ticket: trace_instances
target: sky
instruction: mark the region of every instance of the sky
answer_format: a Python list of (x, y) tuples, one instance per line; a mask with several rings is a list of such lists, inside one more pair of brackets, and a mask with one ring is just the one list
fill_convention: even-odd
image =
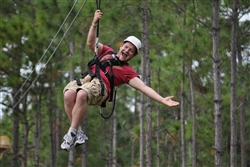
[(240, 20), (241, 21), (250, 20), (250, 13), (248, 13), (244, 15)]

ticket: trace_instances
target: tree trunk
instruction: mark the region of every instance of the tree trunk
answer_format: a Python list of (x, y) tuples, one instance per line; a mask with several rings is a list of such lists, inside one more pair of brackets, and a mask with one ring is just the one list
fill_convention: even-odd
[[(84, 145), (83, 143), (82, 150), (82, 167), (87, 167), (87, 143), (85, 143)], [(81, 51), (82, 57), (80, 63), (81, 64), (86, 64), (85, 59), (85, 52), (86, 40), (82, 40)], [(83, 122), (82, 129), (84, 133), (88, 136), (87, 131), (87, 119), (88, 121), (87, 113), (83, 120)], [(86, 31), (85, 31), (82, 32), (84, 35), (87, 30), (88, 28), (89, 30), (89, 26), (86, 26)], [(85, 67), (81, 66), (81, 70), (83, 71), (86, 70)]]
[(54, 166), (55, 165), (54, 160), (55, 160), (54, 147), (54, 143), (55, 143), (53, 135), (53, 123), (54, 121), (52, 117), (53, 117), (50, 111), (51, 111), (53, 110), (49, 110), (49, 120), (50, 134), (49, 136), (50, 140), (50, 166)]
[(69, 153), (69, 155), (68, 160), (69, 158), (68, 163), (68, 167), (74, 167), (75, 165), (75, 147), (73, 147), (73, 148)]
[(35, 124), (34, 141), (35, 153), (34, 158), (35, 160), (34, 165), (35, 167), (39, 167), (39, 150), (40, 146), (39, 142), (40, 144), (41, 130), (41, 108), (40, 103), (41, 105), (41, 99), (39, 95), (37, 100), (37, 96), (35, 96), (35, 100), (34, 100), (38, 106), (37, 105), (37, 110), (35, 110)]
[(144, 104), (143, 106), (145, 97), (142, 93), (141, 95), (141, 101), (139, 109), (139, 113), (140, 125), (140, 154), (139, 161), (140, 167), (144, 167)]
[(60, 151), (61, 147), (60, 147), (62, 136), (62, 127), (61, 129), (62, 123), (62, 111), (59, 107), (57, 108), (56, 109), (56, 130), (55, 134), (56, 132), (55, 138), (56, 136), (55, 142), (56, 140), (56, 152)]
[[(83, 144), (82, 149), (82, 167), (87, 167), (87, 144), (85, 144), (87, 143)], [(82, 129), (85, 133), (86, 135), (87, 133), (87, 116), (85, 116), (83, 120), (83, 124)]]
[(116, 153), (116, 146), (117, 140), (116, 142), (117, 138), (117, 131), (116, 127), (117, 129), (116, 116), (116, 109), (114, 109), (113, 116), (112, 120), (113, 119), (112, 123), (113, 125), (113, 130), (112, 145), (112, 163), (111, 167), (115, 167), (117, 166)]
[(112, 167), (112, 161), (113, 161), (112, 159), (113, 155), (112, 157), (113, 151), (113, 138), (112, 140), (113, 136), (113, 116), (110, 122), (109, 120), (110, 125), (109, 128), (109, 147), (106, 158), (107, 162), (107, 167)]
[[(247, 102), (246, 99), (246, 94), (242, 94), (244, 95), (241, 95), (240, 100), (241, 107), (240, 108), (240, 138), (241, 156), (241, 166), (243, 167), (247, 167), (246, 142), (246, 121), (245, 119), (246, 115), (245, 110)], [(244, 66), (242, 61), (242, 57), (241, 46), (238, 42), (238, 53), (239, 67), (240, 65), (239, 72), (240, 74), (244, 75), (244, 69), (243, 71)], [(244, 81), (241, 81), (241, 85), (245, 85), (241, 87), (243, 89), (241, 90), (246, 90), (246, 81), (242, 80)]]
[(240, 117), (240, 137), (241, 153), (241, 167), (247, 167), (247, 163), (246, 148), (246, 136), (245, 119), (245, 105), (244, 96), (241, 100)]
[[(70, 41), (70, 55), (73, 59), (73, 57), (75, 53), (75, 39), (72, 37)], [(71, 67), (70, 72), (70, 81), (74, 79), (75, 78), (74, 71), (74, 67)]]
[(230, 150), (230, 166), (232, 167), (236, 167), (237, 163), (237, 122), (236, 103), (236, 62), (237, 42), (237, 34), (238, 14), (238, 4), (237, 0), (233, 0), (233, 6), (232, 21), (232, 25), (231, 44), (231, 77), (230, 92), (231, 90), (230, 97), (230, 115), (231, 131)]
[[(50, 166), (55, 166), (55, 161), (56, 157), (55, 152), (55, 147), (56, 147), (54, 143), (55, 143), (54, 131), (54, 127), (55, 123), (54, 125), (55, 120), (54, 119), (53, 112), (50, 111), (54, 111), (54, 107), (50, 104), (54, 104), (53, 101), (54, 94), (52, 90), (48, 92), (49, 101), (47, 105), (48, 107), (49, 122), (50, 136), (49, 134), (50, 142)], [(54, 86), (50, 86), (51, 88)]]
[(222, 167), (222, 115), (221, 108), (222, 104), (221, 93), (221, 84), (220, 79), (221, 81), (220, 66), (219, 45), (220, 36), (219, 17), (219, 0), (214, 0), (212, 1), (213, 15), (213, 30), (212, 34), (213, 46), (213, 68), (214, 88), (214, 113), (215, 133), (215, 144), (214, 148), (215, 150), (215, 166), (218, 167)]
[(23, 99), (22, 109), (23, 123), (22, 121), (23, 127), (23, 138), (22, 155), (22, 167), (27, 167), (27, 155), (28, 141), (29, 129), (29, 125), (27, 117), (27, 94), (26, 94)]
[[(245, 110), (247, 102), (246, 99), (247, 98), (246, 95), (247, 93), (242, 94), (244, 95), (240, 95), (240, 106), (241, 104), (240, 111), (240, 144), (241, 150), (240, 148), (241, 154), (241, 167), (247, 167), (247, 163), (246, 140), (246, 121), (245, 119), (246, 115)], [(238, 46), (237, 48), (238, 53), (239, 69), (239, 74), (245, 75), (244, 74), (244, 65), (242, 61), (242, 57), (241, 46), (239, 42), (237, 42)], [(240, 81), (242, 86), (241, 87), (242, 90), (247, 90), (246, 85), (246, 81), (244, 80), (242, 81)]]
[[(134, 107), (133, 122), (132, 127), (134, 127), (136, 125), (137, 121), (136, 122), (137, 118), (136, 115), (137, 117), (137, 106), (138, 108), (137, 104), (138, 106), (137, 101), (137, 90), (135, 93), (135, 100)], [(131, 152), (131, 167), (132, 167), (136, 164), (134, 164), (135, 160), (135, 140), (133, 137), (132, 141)]]
[[(150, 87), (150, 61), (149, 57), (148, 38), (148, 11), (147, 2), (146, 0), (143, 2), (142, 15), (142, 23), (143, 29), (142, 38), (142, 42), (144, 46), (142, 49), (143, 58), (144, 56), (145, 58), (145, 84)], [(146, 102), (145, 104), (147, 116), (146, 115), (147, 123), (146, 144), (146, 165), (147, 167), (151, 167), (152, 165), (152, 152), (151, 148), (152, 132), (152, 110), (151, 99), (147, 97), (146, 98)]]
[[(12, 167), (16, 167), (19, 166), (18, 164), (19, 158), (18, 160), (19, 146), (19, 118), (20, 120), (19, 115), (19, 105), (17, 105), (15, 104), (19, 101), (15, 98), (13, 99), (13, 103), (15, 106), (13, 109), (13, 119), (12, 124), (13, 122), (12, 137)], [(14, 88), (13, 91), (13, 95), (15, 95), (17, 91), (18, 90)]]
[[(75, 152), (75, 148), (73, 148), (69, 153), (69, 158), (68, 167), (74, 167)], [(72, 37), (70, 41), (70, 53), (71, 57), (73, 57), (75, 53), (75, 39)], [(70, 80), (73, 80), (74, 78), (74, 71), (73, 66), (70, 71)]]
[[(186, 167), (186, 151), (185, 134), (185, 119), (184, 104), (184, 100), (185, 96), (184, 91), (184, 75), (185, 71), (184, 66), (184, 62), (182, 62), (182, 77), (181, 90), (182, 94), (181, 99), (181, 109), (180, 113), (181, 129), (181, 151), (182, 163), (182, 167)], [(184, 61), (184, 57), (183, 60), (181, 61)]]
[[(190, 91), (189, 98), (191, 102), (191, 115), (193, 123), (192, 124), (192, 134), (191, 147), (192, 167), (196, 167), (197, 165), (197, 149), (196, 144), (197, 144), (196, 140), (197, 132), (196, 113), (195, 99), (194, 88), (193, 76), (192, 65), (192, 61), (193, 59), (191, 54), (191, 60), (190, 64), (189, 69)], [(197, 23), (194, 23), (194, 31), (198, 30), (197, 29)], [(192, 42), (193, 48), (194, 46), (195, 38), (193, 35)], [(193, 2), (193, 6), (196, 11), (196, 6), (194, 0)]]
[(100, 152), (100, 157), (102, 157), (102, 159), (107, 159), (106, 156), (106, 152), (105, 154), (106, 148), (105, 138), (106, 140), (107, 138), (106, 134), (108, 134), (109, 130), (109, 128), (108, 130), (106, 123), (107, 125), (107, 120), (105, 119), (103, 119), (102, 129), (101, 133), (102, 132), (100, 141), (98, 142), (102, 143), (100, 145), (100, 149), (99, 154)]
[(170, 143), (169, 140), (170, 139), (171, 141), (171, 135), (170, 138), (168, 132), (165, 136), (164, 147), (165, 147), (167, 158), (166, 156), (167, 164), (166, 166), (168, 167), (172, 167), (174, 165), (172, 164), (173, 158), (173, 144), (168, 144)]
[[(140, 154), (139, 161), (140, 167), (144, 167), (144, 111), (145, 105), (144, 107), (145, 99), (145, 95), (141, 93), (141, 101), (139, 109), (140, 128)], [(141, 77), (143, 81), (145, 81), (146, 65), (146, 59), (144, 55), (143, 54), (142, 52), (141, 64), (142, 68), (142, 72), (141, 72), (142, 77)], [(142, 50), (143, 51), (145, 45), (143, 45)], [(142, 10), (142, 15), (143, 13), (143, 8)], [(141, 23), (144, 24), (143, 22)], [(141, 19), (143, 20), (143, 18)]]
[[(156, 125), (157, 123), (156, 127), (157, 125), (156, 134), (156, 139), (157, 155), (156, 153), (157, 157), (157, 167), (160, 167), (160, 134), (159, 130), (160, 126), (160, 103), (157, 103), (157, 116)], [(157, 79), (158, 83), (157, 90), (160, 95), (160, 78), (161, 70), (162, 69), (158, 68), (157, 75)]]
[(193, 84), (192, 71), (192, 66), (190, 66), (189, 71), (190, 88), (191, 105), (192, 121), (193, 121), (192, 124), (192, 147), (191, 145), (192, 149), (192, 167), (196, 167), (196, 158), (197, 160), (196, 151), (196, 136), (197, 132), (196, 117), (195, 101), (194, 94)]
[[(184, 101), (185, 97), (185, 93), (184, 89), (185, 85), (185, 53), (183, 50), (182, 57), (182, 62), (181, 69), (182, 73), (181, 88), (181, 109), (180, 113), (181, 129), (181, 151), (182, 163), (182, 167), (186, 167), (186, 149), (185, 132), (185, 118), (186, 120), (185, 111)], [(185, 6), (183, 22), (184, 28), (186, 24), (186, 6)]]

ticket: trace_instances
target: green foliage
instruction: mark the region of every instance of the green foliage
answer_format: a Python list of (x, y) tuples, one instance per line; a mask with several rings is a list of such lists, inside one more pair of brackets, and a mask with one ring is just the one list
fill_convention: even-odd
[(0, 162), (1, 166), (10, 166), (12, 157), (11, 154), (5, 154), (2, 158), (1, 160), (0, 158)]
[[(96, 9), (95, 1), (88, 1), (63, 41), (47, 64), (46, 63), (54, 51), (69, 25), (79, 9), (82, 2), (78, 2), (50, 48), (46, 50), (74, 3), (73, 1), (32, 1), (28, 0), (20, 1), (5, 0), (1, 5), (0, 28), (1, 49), (0, 54), (0, 92), (6, 92), (7, 96), (1, 98), (1, 103), (6, 107), (2, 108), (3, 117), (0, 121), (0, 133), (6, 135), (13, 141), (12, 131), (13, 127), (13, 115), (18, 114), (19, 122), (19, 147), (23, 146), (24, 125), (29, 125), (28, 144), (28, 166), (33, 166), (34, 156), (35, 125), (37, 122), (40, 129), (39, 156), (41, 165), (49, 165), (51, 159), (50, 154), (50, 136), (55, 134), (50, 130), (50, 125), (55, 130), (58, 125), (64, 134), (70, 124), (64, 112), (62, 90), (69, 81), (69, 71), (73, 70), (76, 77), (80, 77), (81, 72), (85, 70), (87, 62), (93, 57), (93, 53), (86, 45), (87, 34), (93, 18), (93, 14)], [(184, 83), (186, 123), (186, 129), (185, 139), (189, 142), (192, 135), (192, 122), (190, 115), (190, 99), (188, 71), (191, 66), (194, 88), (197, 128), (196, 140), (197, 144), (197, 166), (214, 166), (214, 124), (213, 93), (212, 40), (211, 31), (212, 27), (212, 7), (210, 1), (173, 1), (166, 3), (156, 0), (148, 0), (149, 14), (148, 36), (150, 52), (151, 82), (152, 88), (163, 96), (174, 95), (179, 102), (182, 77), (184, 77)], [(100, 42), (111, 45), (114, 49), (118, 50), (124, 38), (129, 35), (134, 35), (140, 38), (142, 30), (141, 13), (141, 4), (147, 2), (131, 0), (129, 1), (102, 1), (101, 8), (104, 14), (100, 22)], [(153, 163), (156, 167), (156, 156), (160, 156), (161, 166), (168, 166), (168, 157), (172, 157), (172, 166), (180, 166), (181, 153), (180, 149), (181, 141), (181, 131), (179, 107), (169, 108), (154, 102), (152, 117), (153, 122), (152, 143)], [(124, 166), (130, 165), (132, 141), (135, 141), (135, 165), (139, 166), (139, 138), (140, 130), (138, 110), (134, 111), (135, 99), (139, 102), (140, 92), (132, 89), (128, 86), (119, 86), (116, 106), (117, 136), (117, 165)], [(220, 43), (222, 96), (223, 102), (222, 110), (223, 130), (223, 160), (226, 165), (229, 161), (230, 125), (230, 50), (231, 28), (230, 18), (225, 16), (223, 12), (232, 6), (231, 1), (224, 1), (221, 11), (220, 26)], [(87, 147), (87, 166), (104, 166), (107, 162), (107, 155), (111, 146), (110, 141), (110, 133), (111, 119), (105, 120), (100, 116), (98, 107), (89, 107), (87, 115), (87, 129), (86, 133), (89, 139), (86, 143)], [(239, 23), (238, 38), (239, 51), (237, 70), (237, 111), (240, 110), (241, 100), (245, 100), (246, 134), (249, 134), (250, 119), (247, 110), (249, 106), (249, 50), (249, 20)], [(22, 84), (28, 79), (26, 83), (14, 101), (19, 100), (35, 79), (39, 73), (40, 75), (28, 92), (26, 103), (23, 99), (20, 106), (27, 104), (27, 109), (20, 107), (20, 111), (12, 111), (13, 97)], [(68, 153), (57, 149), (56, 156), (56, 167), (65, 166), (68, 162)], [(141, 74), (140, 67), (142, 54), (141, 53), (129, 63)], [(249, 2), (240, 1), (239, 10), (240, 14), (249, 12)], [(0, 161), (0, 165), (7, 166), (11, 163), (11, 154), (7, 154)], [(158, 131), (160, 136), (160, 155), (156, 155), (156, 135)], [(75, 56), (70, 55), (69, 47), (72, 39), (75, 43)], [(60, 126), (56, 121), (58, 117), (56, 111), (63, 112)], [(83, 155), (80, 146), (76, 150), (76, 159)], [(156, 126), (157, 110), (159, 110), (160, 126)], [(246, 146), (249, 152), (250, 137), (246, 135)], [(109, 102), (104, 114), (108, 114), (111, 109), (111, 105)], [(238, 119), (238, 137), (240, 130), (240, 119)], [(181, 71), (182, 62), (185, 66), (185, 72)], [(78, 160), (74, 166), (82, 166)], [(238, 149), (238, 158), (240, 159), (240, 149)], [(40, 60), (45, 51), (47, 51), (42, 60)], [(189, 165), (192, 158), (188, 156)], [(187, 150), (191, 149), (187, 142)], [(40, 122), (35, 121), (38, 116)], [(172, 147), (172, 154), (169, 153)], [(41, 68), (44, 64), (45, 68)]]

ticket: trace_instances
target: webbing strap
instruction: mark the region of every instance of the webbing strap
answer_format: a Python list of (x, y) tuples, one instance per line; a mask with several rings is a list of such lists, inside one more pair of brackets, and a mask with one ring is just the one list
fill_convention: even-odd
[[(95, 76), (96, 77), (99, 79), (101, 87), (101, 95), (104, 96), (104, 84), (100, 75), (100, 70), (102, 70), (108, 79), (110, 83), (110, 96), (109, 101), (110, 103), (113, 99), (114, 89), (114, 76), (112, 67), (115, 66), (119, 66), (128, 65), (128, 63), (120, 61), (117, 57), (116, 57), (114, 52), (107, 52), (107, 53), (101, 56), (101, 58), (95, 58), (91, 60), (88, 64), (88, 70), (83, 75), (82, 73), (82, 77), (85, 77), (88, 73), (91, 77), (92, 80)], [(102, 61), (98, 60), (100, 59), (104, 56), (109, 54), (112, 55), (112, 59), (107, 59)], [(96, 65), (96, 69), (95, 73), (92, 72), (91, 67), (91, 66)], [(110, 67), (110, 71), (109, 72), (105, 69), (108, 67)], [(101, 105), (104, 106), (104, 105), (105, 104)]]
[(101, 86), (101, 96), (104, 96), (104, 84), (100, 75), (100, 68), (101, 64), (99, 60), (97, 58), (96, 60), (96, 70), (95, 74), (97, 78), (98, 78)]
[[(83, 75), (82, 73), (82, 77), (85, 77), (88, 73), (91, 77), (91, 81), (94, 77), (97, 77), (99, 80), (101, 87), (101, 96), (104, 96), (104, 84), (100, 75), (100, 68), (101, 64), (98, 58), (94, 58), (96, 59), (92, 59), (88, 64), (88, 68), (87, 73), (86, 71)], [(95, 64), (96, 66), (95, 71), (96, 69), (95, 73), (92, 72), (91, 67), (92, 66)]]
[(109, 101), (111, 102), (113, 100), (113, 96), (114, 84), (114, 76), (112, 66), (112, 65), (109, 61), (110, 65), (110, 76), (109, 74), (110, 86), (111, 90), (110, 93), (110, 97)]
[(78, 86), (82, 86), (82, 84), (79, 78), (74, 79), (76, 80)]

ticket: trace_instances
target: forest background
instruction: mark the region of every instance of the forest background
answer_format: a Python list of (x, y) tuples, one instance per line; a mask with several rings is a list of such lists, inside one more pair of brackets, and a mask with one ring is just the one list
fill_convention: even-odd
[[(1, 113), (0, 128), (0, 166), (26, 167), (101, 166), (160, 166), (202, 166), (206, 167), (217, 166), (250, 166), (250, 128), (250, 20), (241, 18), (249, 16), (250, 2), (242, 0), (225, 1), (207, 0), (196, 1), (188, 0), (147, 0), (109, 0), (101, 2), (100, 7), (104, 14), (100, 22), (99, 39), (101, 43), (110, 45), (117, 50), (126, 36), (134, 35), (141, 39), (143, 44), (142, 52), (129, 64), (138, 72), (145, 83), (164, 96), (173, 95), (181, 105), (177, 107), (167, 107), (150, 100), (126, 85), (120, 86), (118, 90), (115, 110), (111, 118), (103, 119), (99, 113), (99, 107), (90, 107), (86, 117), (81, 124), (89, 139), (84, 145), (75, 149), (69, 153), (59, 149), (63, 136), (68, 130), (69, 122), (64, 111), (62, 93), (64, 86), (71, 80), (80, 76), (86, 69), (87, 62), (91, 60), (94, 55), (86, 45), (86, 40), (96, 7), (96, 1), (46, 0), (1, 0), (0, 29), (1, 48), (0, 53), (0, 96)], [(113, 105), (109, 103), (103, 114), (108, 115)]]

